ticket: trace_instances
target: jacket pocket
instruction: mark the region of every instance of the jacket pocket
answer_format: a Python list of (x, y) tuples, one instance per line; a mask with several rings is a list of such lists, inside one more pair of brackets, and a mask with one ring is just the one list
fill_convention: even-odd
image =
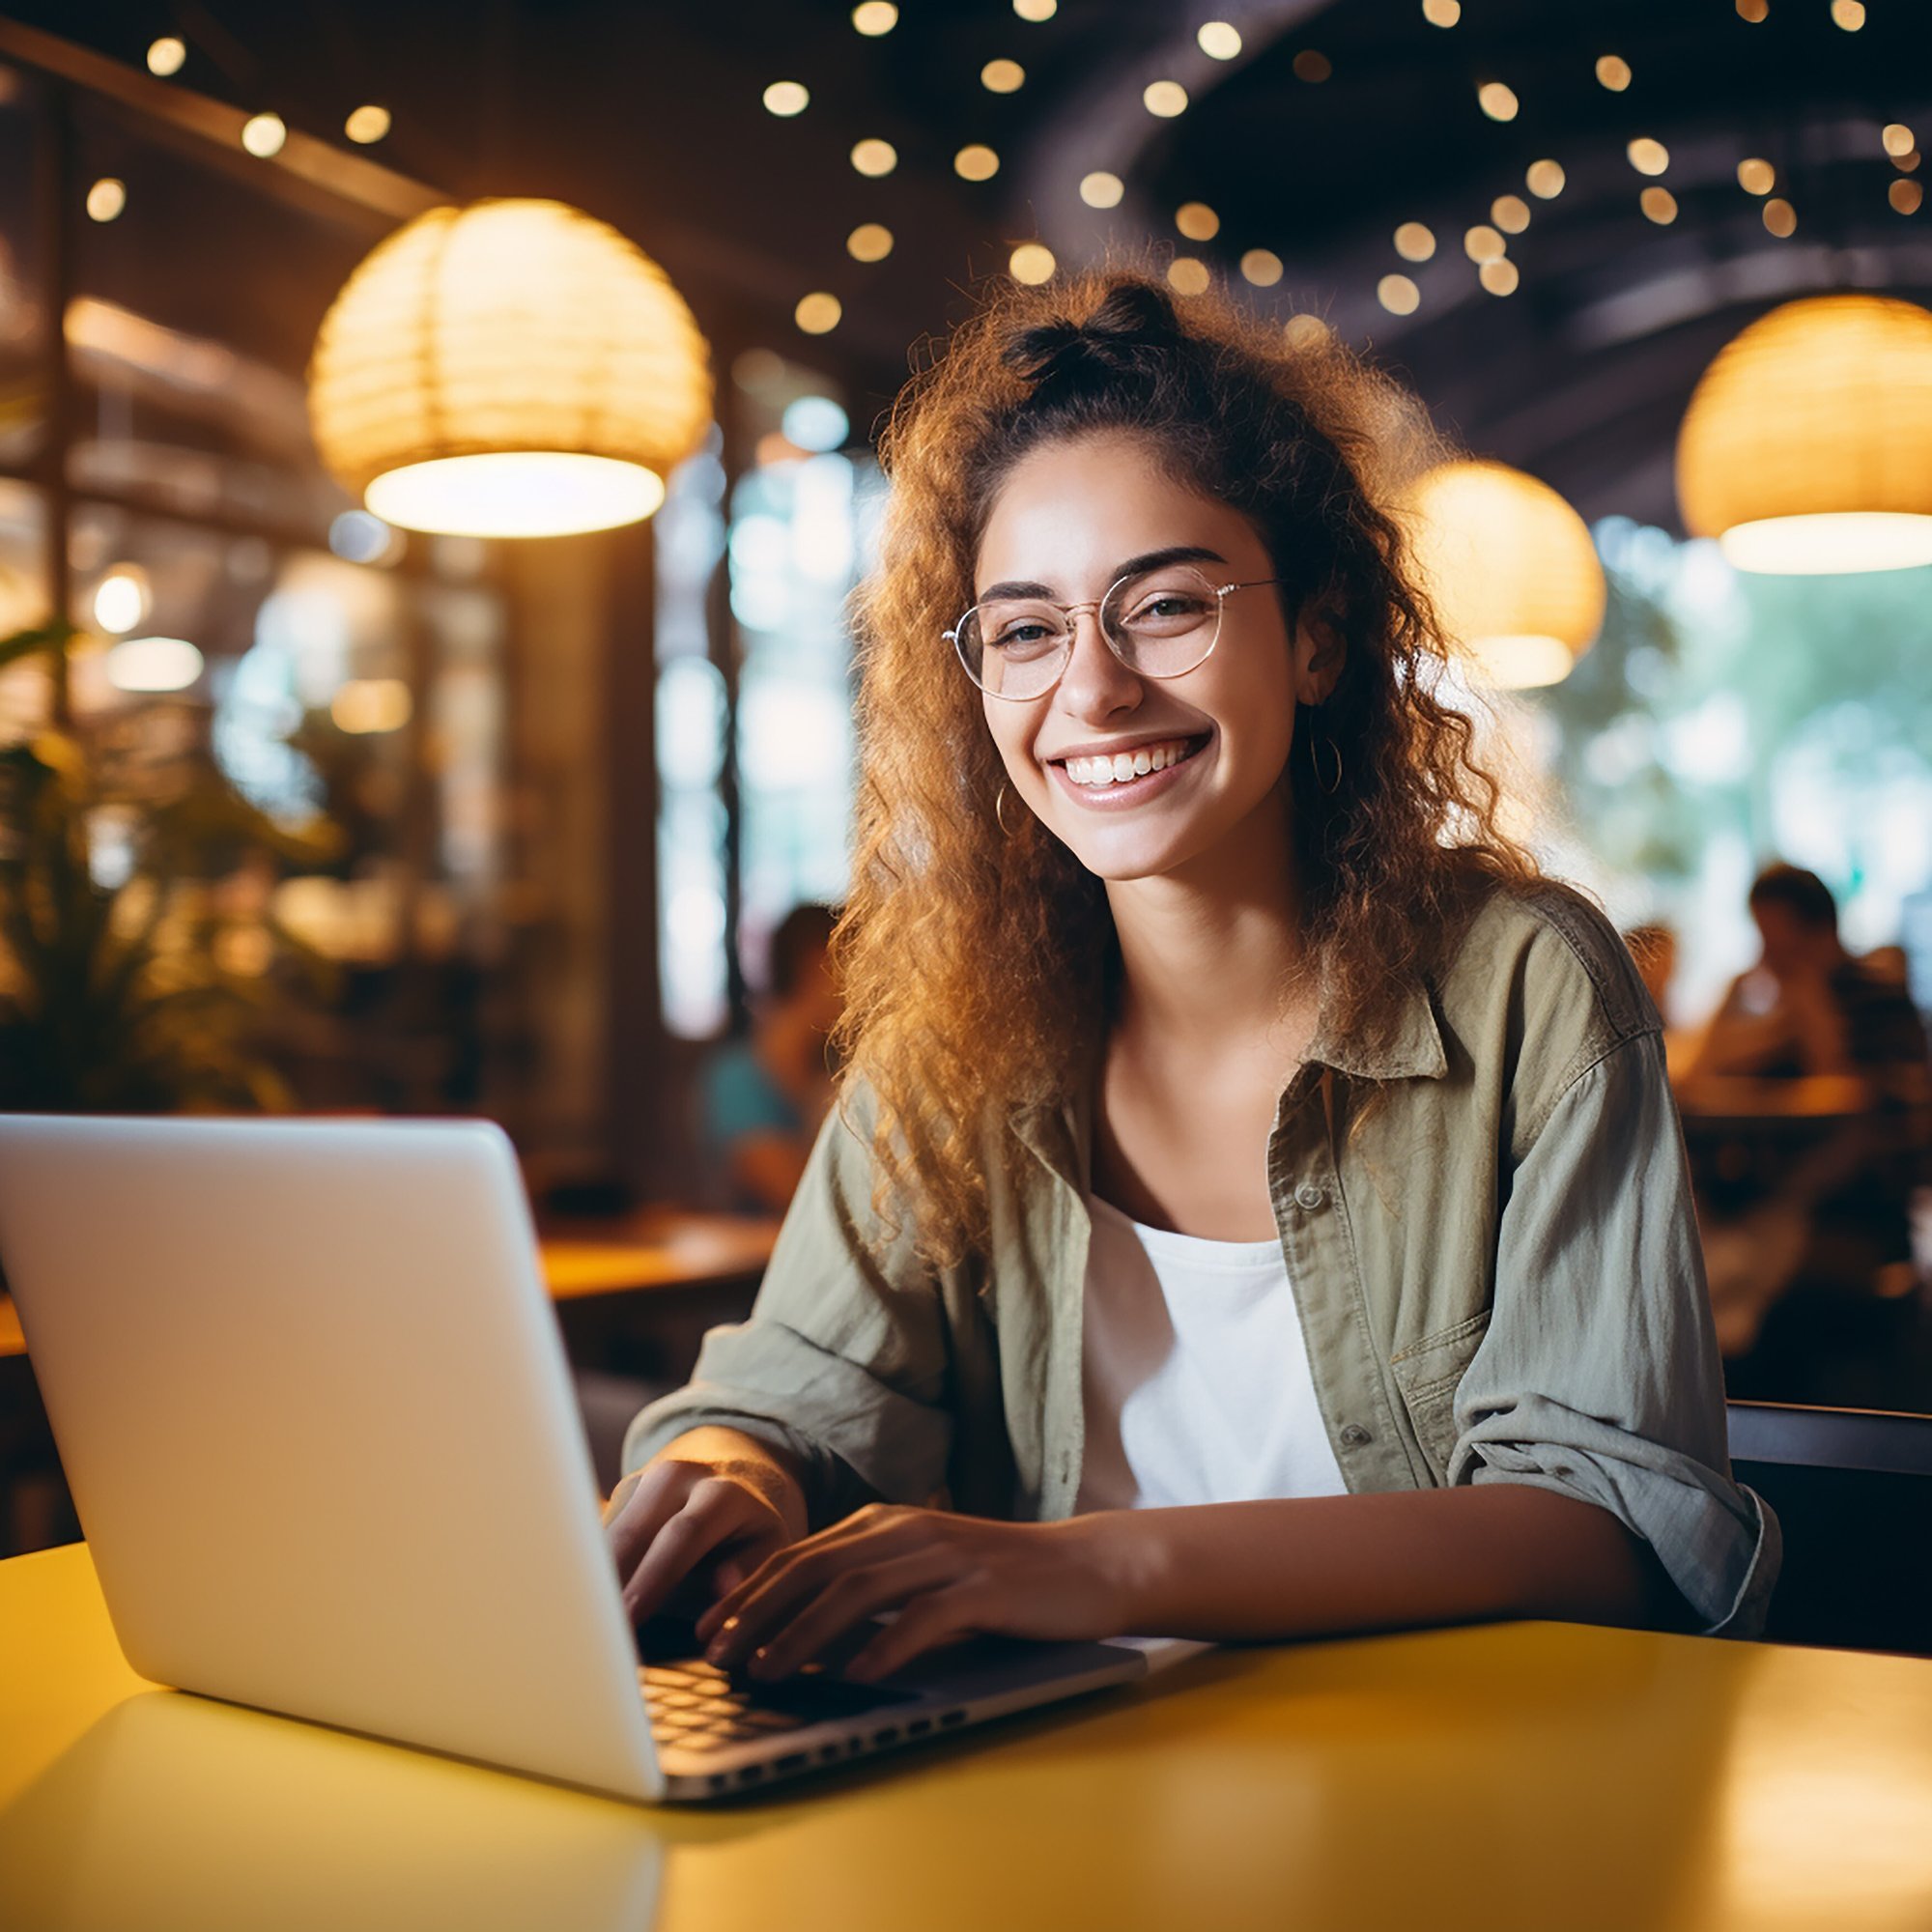
[(1454, 1414), (1454, 1399), (1462, 1378), (1488, 1327), (1491, 1312), (1487, 1307), (1455, 1325), (1424, 1337), (1391, 1355), (1390, 1364), (1418, 1439), (1439, 1481), (1443, 1480), (1458, 1434)]

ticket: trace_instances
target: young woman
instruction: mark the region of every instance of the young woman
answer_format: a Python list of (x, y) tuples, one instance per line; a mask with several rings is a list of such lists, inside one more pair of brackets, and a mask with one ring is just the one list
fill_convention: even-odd
[(1117, 271), (991, 298), (902, 397), (881, 451), (893, 485), (882, 565), (862, 605), (864, 780), (854, 887), (840, 939), (847, 1069), (749, 1322), (709, 1336), (693, 1381), (635, 1422), (608, 1526), (631, 1610), (641, 1619), (686, 1583), (712, 1599), (698, 1631), (718, 1660), (777, 1677), (833, 1649), (866, 1679), (965, 1633), (1272, 1638), (1521, 1615), (1754, 1632), (1777, 1567), (1776, 1520), (1728, 1475), (1721, 1385), (1657, 1015), (1615, 931), (1504, 836), (1463, 717), (1433, 695), (1442, 656), (1394, 507), (1415, 410), (1331, 338), (1285, 337), (1207, 297), (1177, 308), (1152, 279)]

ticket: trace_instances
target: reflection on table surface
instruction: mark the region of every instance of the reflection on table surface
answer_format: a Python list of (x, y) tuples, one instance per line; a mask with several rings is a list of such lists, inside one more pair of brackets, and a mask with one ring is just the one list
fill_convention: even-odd
[(1720, 1932), (1776, 1926), (1904, 1927), (1932, 1921), (1932, 1663), (1536, 1623), (1208, 1655), (1153, 1684), (968, 1734), (752, 1804), (688, 1811), (641, 1809), (143, 1687), (118, 1659), (84, 1548), (0, 1564), (0, 1923), (34, 1927), (283, 1925), (644, 1928), (665, 1932), (867, 1932), (872, 1927), (1406, 1926)]

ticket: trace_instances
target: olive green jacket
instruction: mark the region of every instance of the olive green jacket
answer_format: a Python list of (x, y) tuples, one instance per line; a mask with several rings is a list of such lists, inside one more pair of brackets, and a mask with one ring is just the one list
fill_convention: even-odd
[[(1503, 1481), (1532, 1484), (1599, 1504), (1650, 1545), (1707, 1632), (1748, 1636), (1760, 1631), (1781, 1550), (1776, 1518), (1729, 1475), (1722, 1385), (1676, 1111), (1665, 1077), (1658, 1016), (1617, 934), (1596, 910), (1569, 889), (1551, 885), (1525, 895), (1492, 893), (1435, 984), (1416, 987), (1390, 1044), (1372, 1054), (1322, 1027), (1279, 1099), (1267, 1151), (1267, 1178), (1326, 1432), (1351, 1492)], [(625, 1466), (635, 1467), (686, 1429), (716, 1422), (786, 1446), (807, 1467), (814, 1521), (830, 1520), (867, 1499), (920, 1502), (942, 1491), (971, 1513), (1056, 1520), (1073, 1512), (1084, 1448), (1081, 1357), (1092, 1093), (1082, 1092), (1060, 1113), (1028, 1117), (1016, 1129), (1036, 1158), (1017, 1186), (994, 1180), (987, 1247), (944, 1270), (918, 1262), (906, 1233), (881, 1246), (867, 1146), (835, 1112), (821, 1131), (749, 1321), (708, 1335), (691, 1384), (644, 1409), (626, 1438)], [(1356, 1115), (1370, 1087), (1385, 1090), (1378, 1106)]]

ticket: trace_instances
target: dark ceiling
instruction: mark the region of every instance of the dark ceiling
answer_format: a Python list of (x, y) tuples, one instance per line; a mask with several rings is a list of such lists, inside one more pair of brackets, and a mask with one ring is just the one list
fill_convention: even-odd
[[(1880, 127), (1897, 121), (1932, 137), (1932, 3), (1870, 0), (1861, 31), (1835, 26), (1828, 0), (1773, 0), (1754, 25), (1728, 0), (1466, 0), (1455, 27), (1431, 26), (1417, 0), (1065, 1), (1043, 24), (1018, 19), (1008, 0), (904, 0), (895, 30), (874, 40), (853, 30), (848, 0), (481, 0), (41, 1), (7, 14), (138, 69), (150, 39), (172, 30), (191, 50), (176, 83), (336, 140), (349, 108), (375, 99), (396, 116), (378, 158), (444, 191), (554, 193), (616, 223), (667, 265), (723, 352), (760, 341), (801, 353), (791, 306), (810, 289), (838, 294), (845, 320), (810, 353), (836, 364), (865, 412), (891, 396), (913, 340), (941, 327), (1015, 242), (1038, 237), (1068, 262), (1123, 240), (1197, 253), (1232, 276), (1244, 249), (1274, 250), (1287, 273), (1254, 299), (1284, 314), (1310, 308), (1405, 372), (1452, 433), (1548, 479), (1591, 518), (1614, 511), (1674, 524), (1669, 473), (1674, 430), (1695, 378), (1725, 339), (1778, 298), (1839, 285), (1932, 296), (1932, 211), (1894, 212)], [(357, 240), (341, 240), (249, 301), (293, 368)], [(1462, 238), (1505, 192), (1525, 196), (1533, 218), (1508, 244), (1521, 280), (1506, 298), (1484, 292)], [(175, 276), (229, 230), (213, 205), (182, 207), (140, 254), (141, 273)], [(1665, 144), (1675, 221), (1646, 219), (1626, 144), (1642, 135)], [(1768, 158), (1798, 216), (1795, 235), (1776, 240), (1735, 174), (1745, 156)], [(844, 237), (863, 220), (894, 230), (892, 256), (868, 267), (847, 257)], [(885, 180), (862, 179), (847, 156), (862, 136), (891, 140), (900, 163)], [(1076, 185), (1094, 168), (1122, 176), (1126, 199), (1108, 214), (1085, 207)], [(1244, 43), (1235, 61), (1209, 60), (1194, 38), (1208, 17), (1234, 21)], [(967, 141), (990, 144), (1002, 164), (988, 183), (959, 181), (951, 157)], [(1426, 222), (1439, 246), (1419, 268), (1398, 259), (1390, 238), (1404, 221)], [(763, 110), (763, 87), (781, 77), (806, 83), (811, 104), (789, 121)], [(1161, 121), (1141, 104), (1146, 83), (1165, 77), (1189, 89), (1188, 111)], [(1418, 283), (1420, 307), (1399, 318), (1377, 301), (1378, 278), (1400, 270)], [(1173, 211), (1198, 200), (1221, 217), (1210, 243), (1179, 242)], [(1524, 168), (1544, 156), (1560, 162), (1568, 184), (1550, 202), (1525, 194)], [(1475, 95), (1491, 79), (1514, 89), (1520, 112), (1506, 124), (1485, 118)], [(990, 94), (978, 75), (997, 56), (1026, 68), (1017, 93)], [(1593, 71), (1605, 53), (1630, 63), (1632, 85), (1609, 92)], [(204, 268), (204, 312), (224, 299)]]

